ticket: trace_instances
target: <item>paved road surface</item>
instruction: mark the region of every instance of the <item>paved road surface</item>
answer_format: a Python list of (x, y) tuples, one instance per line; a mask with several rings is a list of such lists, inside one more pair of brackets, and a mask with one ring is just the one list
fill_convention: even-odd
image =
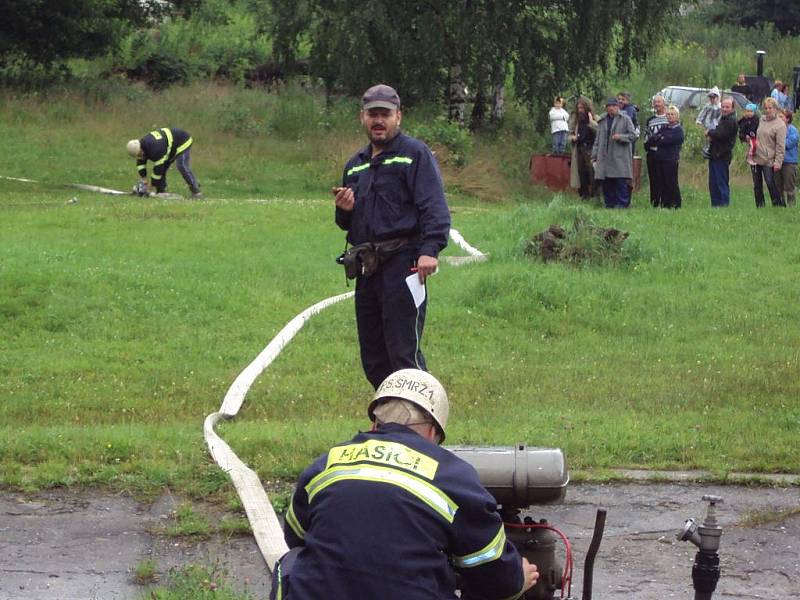
[[(688, 517), (704, 518), (706, 507), (700, 498), (705, 494), (716, 494), (725, 498), (717, 513), (724, 530), (720, 552), (723, 574), (714, 599), (800, 599), (800, 514), (755, 525), (746, 523), (800, 507), (800, 487), (757, 488), (690, 483), (670, 484), (627, 483), (602, 485), (572, 484), (564, 505), (535, 508), (531, 513), (536, 519), (544, 518), (564, 531), (572, 541), (576, 558), (572, 597), (581, 598), (584, 555), (591, 537), (597, 507), (608, 509), (607, 526), (594, 571), (594, 600), (630, 598), (639, 600), (692, 599), (691, 570), (695, 547), (675, 540), (675, 535)], [(175, 566), (194, 564), (223, 568), (240, 589), (247, 589), (258, 599), (267, 597), (269, 578), (260, 555), (250, 536), (218, 537), (197, 543), (152, 534), (181, 500), (166, 494), (152, 505), (143, 505), (128, 497), (89, 492), (56, 492), (27, 496), (8, 492), (0, 494), (0, 600), (138, 600), (146, 596), (146, 590), (132, 582), (132, 571), (143, 559), (154, 558), (162, 575)]]

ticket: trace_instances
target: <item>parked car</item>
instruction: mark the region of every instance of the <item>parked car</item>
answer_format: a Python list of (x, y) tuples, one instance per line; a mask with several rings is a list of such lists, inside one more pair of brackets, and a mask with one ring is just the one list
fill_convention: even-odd
[[(679, 86), (669, 86), (664, 88), (656, 94), (664, 97), (667, 105), (674, 104), (679, 110), (690, 109), (696, 109), (702, 107), (707, 101), (707, 95), (710, 88), (703, 88)], [(729, 90), (722, 90), (722, 98), (733, 97), (736, 110), (742, 110), (749, 102), (746, 96), (738, 92), (733, 92)]]

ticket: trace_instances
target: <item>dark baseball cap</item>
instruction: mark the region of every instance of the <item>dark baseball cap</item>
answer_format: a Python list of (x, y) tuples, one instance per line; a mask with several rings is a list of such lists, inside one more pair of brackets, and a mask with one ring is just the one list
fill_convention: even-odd
[(369, 88), (364, 94), (362, 98), (362, 107), (366, 110), (373, 108), (385, 108), (393, 110), (398, 110), (400, 106), (400, 99), (395, 89), (385, 84), (379, 84)]
[(618, 100), (614, 97), (610, 97), (606, 102), (606, 106), (615, 106), (619, 104)]

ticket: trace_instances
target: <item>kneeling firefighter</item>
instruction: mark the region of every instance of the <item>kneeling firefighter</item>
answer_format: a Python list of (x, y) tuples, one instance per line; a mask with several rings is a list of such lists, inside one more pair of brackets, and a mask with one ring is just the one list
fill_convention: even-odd
[(483, 488), (473, 467), (439, 445), (444, 440), (449, 408), (446, 391), (435, 377), (422, 370), (404, 369), (391, 374), (380, 384), (367, 410), (373, 429), (331, 448), (301, 474), (285, 518), (284, 536), (291, 550), (279, 560), (273, 574), (272, 599), (343, 598), (379, 598), (386, 600), (446, 599), (456, 597), (456, 574), (460, 574), (462, 598), (515, 599), (534, 585), (539, 576), (536, 566), (528, 563), (507, 539), (495, 499)]
[(179, 171), (190, 189), (192, 198), (199, 199), (203, 197), (199, 184), (190, 166), (190, 151), (193, 141), (189, 133), (181, 129), (175, 128), (161, 128), (152, 131), (140, 139), (129, 140), (126, 147), (128, 154), (137, 159), (137, 172), (140, 179), (134, 187), (134, 193), (141, 195), (148, 195), (147, 168), (146, 164), (148, 160), (153, 163), (151, 181), (156, 193), (164, 193), (167, 187), (166, 172), (174, 161)]

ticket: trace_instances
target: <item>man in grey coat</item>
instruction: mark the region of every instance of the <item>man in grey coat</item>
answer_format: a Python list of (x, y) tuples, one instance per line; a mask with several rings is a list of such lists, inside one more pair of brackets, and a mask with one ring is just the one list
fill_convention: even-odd
[(610, 98), (606, 103), (606, 113), (598, 122), (598, 129), (592, 152), (592, 158), (595, 169), (595, 179), (602, 180), (605, 204), (606, 208), (626, 208), (630, 207), (631, 191), (630, 183), (633, 175), (633, 158), (631, 152), (631, 146), (638, 137), (632, 120), (625, 114), (621, 112), (616, 98)]

